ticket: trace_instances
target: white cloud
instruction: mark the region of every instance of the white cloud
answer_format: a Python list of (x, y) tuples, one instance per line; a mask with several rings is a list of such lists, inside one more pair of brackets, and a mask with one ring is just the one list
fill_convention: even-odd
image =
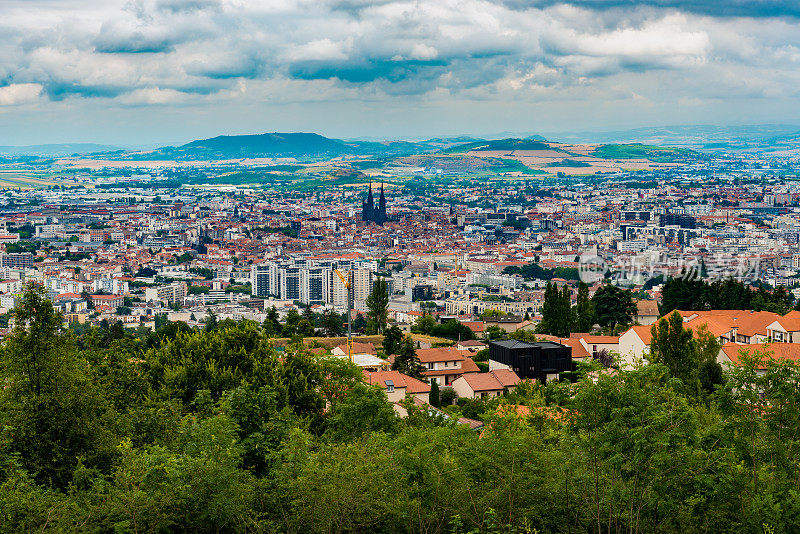
[(145, 88), (137, 89), (120, 97), (120, 102), (129, 105), (156, 105), (175, 104), (184, 102), (189, 99), (187, 94), (171, 89), (163, 89), (156, 87), (151, 88)]
[(34, 102), (38, 100), (43, 89), (40, 84), (30, 83), (24, 83), (22, 84), (13, 84), (6, 86), (0, 88), (0, 106), (10, 106)]
[(422, 60), (430, 60), (434, 59), (438, 57), (438, 52), (436, 48), (432, 46), (427, 45), (423, 43), (417, 43), (413, 45), (413, 46), (409, 55), (411, 59)]
[(478, 0), (146, 0), (2, 0), (0, 10), (0, 102), (37, 101), (91, 102), (96, 97), (102, 106), (210, 106), (222, 99), (254, 110), (269, 103), (309, 101), (316, 104), (364, 101), (381, 103), (393, 113), (416, 101), (462, 103), (466, 110), (472, 100), (499, 107), (554, 100), (583, 104), (617, 99), (654, 109), (695, 100), (721, 102), (734, 98), (739, 110), (743, 99), (800, 98), (800, 19), (715, 17), (696, 10), (654, 7), (658, 2), (621, 9), (585, 9), (576, 0), (529, 2)]
[(346, 49), (352, 46), (352, 42), (349, 38), (347, 42), (336, 42), (328, 38), (314, 40), (304, 44), (290, 48), (284, 56), (286, 60), (293, 61), (337, 61), (346, 60), (348, 56)]

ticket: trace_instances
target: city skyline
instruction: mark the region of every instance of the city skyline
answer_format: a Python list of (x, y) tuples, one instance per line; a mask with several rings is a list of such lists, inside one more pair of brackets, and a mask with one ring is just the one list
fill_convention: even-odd
[(506, 132), (600, 131), (681, 124), (800, 124), (800, 70), (800, 9), (790, 1), (735, 2), (663, 0), (638, 1), (488, 2), (475, 0), (402, 2), (398, 1), (262, 2), (201, 0), (82, 1), (12, 0), (1, 5), (3, 42), (0, 46), (0, 145), (18, 145), (63, 142), (98, 142), (129, 145), (168, 144), (218, 135), (275, 131), (311, 131), (338, 138), (401, 138)]

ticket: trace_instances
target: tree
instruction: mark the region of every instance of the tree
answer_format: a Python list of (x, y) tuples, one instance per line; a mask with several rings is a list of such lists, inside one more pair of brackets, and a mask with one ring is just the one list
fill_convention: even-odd
[(707, 325), (704, 324), (700, 326), (695, 334), (695, 345), (697, 352), (697, 360), (699, 364), (697, 372), (697, 377), (703, 389), (706, 393), (713, 393), (716, 388), (724, 383), (723, 371), (721, 366), (717, 361), (721, 345), (720, 341), (709, 331)]
[(368, 386), (362, 383), (354, 384), (354, 386), (342, 401), (332, 409), (331, 416), (327, 433), (336, 441), (348, 441), (361, 436), (369, 432), (392, 432), (396, 430), (398, 421), (392, 405), (389, 403), (385, 392), (377, 386)]
[(431, 384), (431, 388), (429, 394), (429, 404), (434, 407), (440, 407), (440, 392), (438, 382), (434, 380)]
[(64, 488), (72, 481), (74, 471), (80, 463), (90, 468), (108, 470), (117, 442), (114, 430), (117, 425), (117, 416), (104, 395), (87, 362), (82, 361), (69, 337), (61, 331), (62, 319), (45, 296), (43, 288), (27, 284), (19, 305), (13, 311), (16, 324), (12, 333), (5, 339), (0, 357), (0, 369), (6, 385), (0, 391), (0, 427), (9, 430), (3, 436), (4, 445), (11, 453), (17, 455), (22, 465), (38, 483)]
[(589, 297), (589, 286), (584, 282), (580, 282), (578, 288), (575, 309), (575, 330), (582, 333), (590, 331), (595, 321), (595, 313), (594, 306)]
[(426, 335), (430, 335), (433, 331), (436, 326), (436, 320), (429, 313), (425, 313), (416, 319), (414, 324), (412, 328), (412, 332), (421, 334)]
[(388, 313), (388, 301), (389, 303), (388, 287), (387, 282), (380, 277), (374, 282), (372, 290), (366, 299), (366, 303), (368, 310), (367, 317), (373, 322), (377, 329), (377, 333), (382, 333), (386, 328)]
[(567, 337), (571, 331), (573, 321), (571, 305), (571, 297), (569, 287), (565, 285), (561, 291), (555, 282), (548, 282), (545, 291), (544, 298), (544, 302), (542, 306), (542, 319), (536, 330), (542, 333), (563, 337)]
[(457, 395), (455, 391), (452, 387), (447, 387), (440, 391), (440, 406), (449, 406), (457, 399)]
[(597, 290), (591, 300), (595, 310), (598, 324), (603, 327), (610, 327), (613, 329), (618, 326), (624, 326), (630, 324), (636, 312), (636, 308), (630, 291), (623, 289), (611, 284), (607, 284)]
[(310, 337), (314, 336), (315, 332), (314, 325), (305, 318), (302, 318), (297, 324), (295, 331), (295, 334), (304, 337)]
[(651, 327), (652, 336), (650, 354), (650, 362), (664, 364), (671, 375), (682, 380), (688, 391), (696, 391), (697, 381), (697, 374), (700, 362), (700, 358), (697, 343), (693, 336), (691, 329), (684, 328), (682, 316), (676, 311), (666, 318), (663, 318)]
[(87, 309), (92, 310), (95, 308), (94, 302), (91, 296), (91, 295), (87, 289), (83, 289), (81, 293), (81, 298), (86, 301), (87, 305)]
[(217, 330), (218, 326), (218, 319), (216, 313), (210, 311), (207, 317), (203, 320), (204, 326), (205, 331), (209, 332)]
[(506, 313), (500, 310), (489, 308), (487, 308), (479, 315), (480, 319), (484, 321), (491, 319), (508, 316)]
[(285, 323), (282, 329), (282, 335), (285, 337), (292, 337), (297, 331), (298, 324), (301, 320), (301, 316), (295, 308), (293, 308), (287, 313)]
[(272, 306), (267, 313), (267, 315), (262, 325), (263, 330), (268, 337), (279, 335), (281, 332), (281, 324), (280, 324), (278, 312), (275, 306)]
[(392, 369), (414, 378), (421, 379), (424, 368), (416, 354), (416, 351), (413, 339), (408, 335), (404, 336), (392, 365)]
[(323, 328), (328, 337), (337, 337), (341, 335), (343, 330), (342, 320), (340, 315), (332, 310), (328, 310), (323, 314), (322, 323)]
[(485, 329), (484, 335), (487, 339), (492, 340), (498, 340), (506, 338), (506, 331), (499, 327), (494, 325)]
[(474, 339), (474, 334), (471, 329), (462, 323), (453, 319), (451, 319), (442, 324), (436, 323), (431, 331), (431, 335), (450, 339), (456, 341), (462, 341)]
[(400, 347), (404, 335), (398, 326), (394, 325), (389, 327), (384, 334), (383, 343), (382, 345), (384, 354), (388, 356), (396, 354)]
[(366, 329), (367, 324), (366, 320), (363, 315), (359, 311), (353, 321), (352, 326), (352, 330), (355, 332), (362, 332)]
[(303, 319), (307, 320), (309, 323), (314, 324), (314, 314), (311, 308), (310, 304), (308, 304), (304, 309), (303, 313), (302, 315)]
[(605, 368), (608, 368), (612, 366), (614, 362), (614, 357), (612, 353), (604, 348), (591, 355), (591, 356)]

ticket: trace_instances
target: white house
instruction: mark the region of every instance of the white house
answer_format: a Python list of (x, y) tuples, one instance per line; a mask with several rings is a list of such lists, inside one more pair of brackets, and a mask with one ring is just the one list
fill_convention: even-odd
[(652, 337), (651, 326), (638, 325), (632, 327), (621, 335), (619, 338), (618, 350), (621, 366), (632, 366), (640, 362), (646, 362), (649, 355)]

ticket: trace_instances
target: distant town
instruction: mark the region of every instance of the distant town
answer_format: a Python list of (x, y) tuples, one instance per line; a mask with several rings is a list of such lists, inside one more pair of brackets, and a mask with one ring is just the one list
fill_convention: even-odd
[[(564, 165), (598, 165), (595, 156), (580, 156), (562, 165), (563, 155), (542, 141), (508, 140), (449, 146), (421, 156), (399, 156), (273, 157), (268, 161), (110, 161), (107, 155), (53, 158), (8, 156), (1, 169), (8, 189), (0, 199), (0, 242), (3, 248), (0, 304), (6, 320), (27, 281), (40, 282), (69, 323), (121, 322), (125, 326), (154, 328), (160, 319), (199, 325), (209, 316), (262, 321), (273, 307), (283, 320), (290, 311), (346, 314), (349, 296), (335, 270), (354, 273), (353, 313), (367, 313), (366, 300), (376, 279), (387, 282), (389, 320), (406, 331), (425, 313), (442, 322), (453, 319), (469, 325), (481, 338), (489, 324), (480, 317), (492, 309), (518, 321), (512, 328), (533, 328), (539, 322), (547, 281), (573, 288), (573, 299), (580, 279), (590, 283), (590, 295), (607, 280), (636, 292), (636, 301), (659, 301), (663, 281), (702, 264), (709, 274), (789, 289), (795, 297), (800, 296), (800, 186), (796, 160), (786, 157), (682, 151), (675, 153), (653, 147), (636, 158), (603, 159), (605, 166), (648, 168), (566, 175)], [(539, 166), (559, 162), (558, 170), (545, 174), (523, 164), (536, 160)], [(582, 146), (571, 151), (610, 153), (610, 147)], [(641, 145), (614, 145), (614, 152), (641, 150)], [(490, 171), (498, 159), (517, 170)]]

